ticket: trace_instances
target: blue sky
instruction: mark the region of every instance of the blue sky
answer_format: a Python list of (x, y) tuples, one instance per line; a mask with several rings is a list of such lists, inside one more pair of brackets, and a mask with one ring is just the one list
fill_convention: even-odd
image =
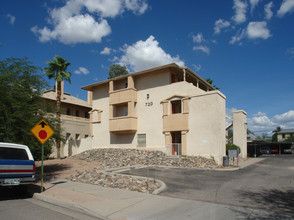
[[(227, 98), (226, 106), (228, 110), (242, 109), (247, 112), (249, 129), (259, 134), (272, 131), (275, 127), (294, 128), (294, 13), (294, 0), (227, 0), (223, 1), (215, 0), (183, 0), (179, 1), (173, 0), (61, 0), (33, 0), (27, 1), (11, 0), (2, 2), (0, 10), (0, 23), (1, 27), (0, 44), (0, 60), (10, 57), (27, 57), (35, 66), (46, 67), (46, 61), (52, 60), (55, 55), (59, 55), (68, 60), (71, 64), (68, 70), (72, 73), (71, 84), (66, 83), (65, 91), (86, 100), (86, 91), (79, 89), (83, 86), (107, 79), (109, 66), (113, 63), (125, 64), (132, 73), (140, 70), (174, 62), (178, 64), (187, 66), (204, 78), (211, 78), (220, 90)], [(51, 86), (55, 83), (50, 81)]]

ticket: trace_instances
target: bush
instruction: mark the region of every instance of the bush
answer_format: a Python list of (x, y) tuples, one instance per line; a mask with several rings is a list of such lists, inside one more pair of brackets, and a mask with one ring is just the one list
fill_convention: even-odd
[(226, 143), (226, 155), (228, 155), (228, 150), (233, 150), (237, 149), (240, 155), (241, 151), (241, 150), (239, 146), (232, 144), (228, 143), (227, 145)]

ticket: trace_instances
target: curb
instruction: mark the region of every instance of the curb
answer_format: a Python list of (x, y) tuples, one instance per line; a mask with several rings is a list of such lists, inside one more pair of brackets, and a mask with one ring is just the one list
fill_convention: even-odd
[(109, 220), (109, 218), (107, 218), (104, 216), (99, 215), (96, 213), (94, 213), (88, 209), (80, 205), (71, 203), (63, 202), (59, 200), (49, 197), (40, 193), (34, 193), (33, 198), (45, 202), (61, 207), (75, 211), (92, 217), (101, 219), (105, 220)]

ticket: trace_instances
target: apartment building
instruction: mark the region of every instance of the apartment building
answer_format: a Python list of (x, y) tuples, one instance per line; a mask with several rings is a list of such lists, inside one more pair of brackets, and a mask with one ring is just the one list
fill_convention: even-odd
[(286, 140), (289, 138), (294, 137), (294, 129), (284, 129), (278, 132), (277, 133), (277, 138), (278, 142), (288, 141)]
[[(62, 81), (61, 92), (61, 119), (62, 135), (66, 138), (66, 142), (61, 144), (61, 152), (60, 150), (61, 157), (65, 157), (77, 154), (81, 151), (80, 143), (81, 145), (81, 140), (85, 138), (90, 137), (90, 117), (89, 113), (92, 109), (91, 105), (85, 101), (75, 97), (70, 94), (64, 92), (64, 84)], [(42, 96), (46, 101), (56, 105), (57, 96), (57, 92), (54, 88), (54, 90), (50, 90), (43, 93)], [(49, 156), (53, 157), (57, 157), (57, 150), (54, 146), (53, 153)]]
[[(90, 114), (90, 131), (92, 138), (92, 148), (109, 147), (127, 147), (143, 149), (151, 149), (160, 150), (170, 155), (198, 155), (210, 158), (214, 158), (218, 163), (222, 163), (222, 158), (225, 154), (226, 134), (226, 97), (220, 91), (216, 89), (187, 67), (181, 67), (174, 63), (146, 70), (89, 85), (82, 88), (88, 91), (88, 98), (92, 107)], [(235, 115), (239, 115), (246, 124), (246, 113), (242, 111), (238, 111)], [(243, 132), (245, 136), (241, 135), (246, 148), (246, 132)], [(246, 125), (242, 126), (245, 130)]]

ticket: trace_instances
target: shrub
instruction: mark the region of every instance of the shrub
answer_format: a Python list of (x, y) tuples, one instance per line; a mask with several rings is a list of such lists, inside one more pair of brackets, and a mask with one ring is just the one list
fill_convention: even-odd
[(241, 151), (241, 150), (239, 146), (232, 144), (228, 143), (227, 145), (226, 143), (226, 155), (228, 155), (228, 150), (232, 150), (237, 149), (240, 155)]

